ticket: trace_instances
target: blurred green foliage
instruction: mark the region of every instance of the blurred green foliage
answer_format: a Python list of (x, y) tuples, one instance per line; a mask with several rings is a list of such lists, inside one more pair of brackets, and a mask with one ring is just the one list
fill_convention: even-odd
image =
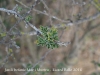
[(95, 61), (92, 61), (93, 64), (98, 66), (99, 67), (100, 67), (100, 63)]
[[(29, 71), (27, 75), (35, 75), (37, 73), (34, 71), (30, 71), (30, 73)], [(32, 64), (27, 64), (26, 67), (28, 69), (32, 69), (33, 64), (32, 66)], [(37, 65), (33, 68), (36, 69), (40, 68), (39, 67), (39, 65)]]
[(1, 38), (2, 37), (6, 36), (6, 33), (0, 33)]
[(6, 8), (5, 7), (9, 4), (9, 0), (0, 0), (0, 7)]
[(58, 63), (56, 67), (59, 69), (61, 69), (65, 67), (65, 64), (63, 62), (59, 62), (61, 63)]
[(22, 7), (18, 6), (17, 9), (18, 12), (21, 12), (22, 11)]
[(9, 30), (11, 25), (10, 26), (10, 22), (6, 20), (4, 20), (3, 23), (5, 26), (7, 30)]
[(49, 28), (45, 26), (40, 26), (40, 29), (42, 33), (42, 36), (38, 36), (36, 42), (37, 45), (42, 46), (46, 46), (46, 47), (51, 49), (55, 48), (59, 48), (58, 47), (57, 41), (59, 40), (58, 37), (57, 29), (52, 27), (53, 28)]
[(29, 15), (25, 17), (25, 19), (28, 23), (32, 18), (32, 17), (33, 16)]
[(95, 4), (95, 6), (100, 12), (100, 4), (99, 0), (94, 0)]
[(100, 75), (100, 72), (95, 72), (90, 75)]
[(1, 61), (2, 57), (0, 54), (0, 59)]

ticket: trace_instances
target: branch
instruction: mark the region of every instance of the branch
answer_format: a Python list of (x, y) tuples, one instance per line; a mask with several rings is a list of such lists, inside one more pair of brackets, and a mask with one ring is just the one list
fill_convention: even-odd
[(90, 17), (79, 20), (75, 22), (70, 22), (66, 24), (65, 23), (63, 27), (62, 24), (55, 25), (56, 28), (60, 28), (68, 26), (78, 25), (82, 23), (87, 22), (93, 20), (94, 20), (99, 17), (100, 17), (100, 12), (97, 13)]

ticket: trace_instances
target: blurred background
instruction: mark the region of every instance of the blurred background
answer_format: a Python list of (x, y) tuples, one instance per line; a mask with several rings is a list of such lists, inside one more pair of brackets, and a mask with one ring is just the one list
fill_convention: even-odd
[[(32, 17), (31, 21), (30, 22), (38, 28), (42, 25), (43, 26), (49, 26), (47, 27), (56, 26), (57, 28), (60, 41), (65, 42), (72, 42), (67, 47), (63, 46), (61, 46), (58, 48), (54, 49), (50, 52), (45, 57), (35, 68), (39, 67), (40, 68), (46, 68), (52, 70), (52, 68), (72, 68), (76, 69), (76, 71), (62, 71), (57, 72), (53, 71), (47, 72), (32, 72), (27, 75), (100, 75), (100, 16), (96, 18), (96, 14), (100, 13), (100, 0), (42, 0), (46, 3), (41, 2), (34, 8), (30, 14)], [(36, 45), (34, 42), (37, 38), (36, 35), (28, 36), (30, 35), (22, 35), (17, 39), (15, 40), (17, 45), (21, 48), (19, 49), (17, 49), (13, 48), (13, 50), (14, 56), (10, 57), (9, 58), (7, 62), (4, 66), (4, 68), (1, 68), (0, 71), (0, 75), (24, 75), (22, 74), (26, 72), (16, 72), (12, 71), (8, 72), (4, 72), (5, 70), (5, 68), (25, 68), (30, 67), (35, 64), (36, 64), (38, 60), (45, 55), (45, 53), (49, 51), (50, 49), (45, 48), (47, 47), (41, 47)], [(5, 8), (11, 10), (18, 4), (19, 7), (23, 9), (22, 10), (20, 13), (21, 14), (25, 14), (29, 8), (33, 4), (35, 0), (0, 0), (0, 8)], [(0, 11), (0, 22), (6, 27), (6, 31), (10, 31), (8, 30), (15, 24), (18, 19), (13, 15), (8, 15), (7, 13)], [(27, 26), (23, 21), (19, 23), (17, 27), (21, 33), (22, 32), (27, 33), (33, 31), (32, 27)], [(7, 54), (5, 45), (0, 44), (0, 65), (2, 64)], [(74, 23), (74, 25), (70, 26), (65, 26), (70, 22)], [(82, 69), (82, 71), (78, 71), (77, 72), (77, 68)], [(2, 28), (0, 25), (0, 30), (1, 32)], [(2, 37), (0, 37), (0, 40), (2, 40)], [(87, 21), (82, 21), (85, 20)], [(11, 35), (10, 38), (12, 37)]]

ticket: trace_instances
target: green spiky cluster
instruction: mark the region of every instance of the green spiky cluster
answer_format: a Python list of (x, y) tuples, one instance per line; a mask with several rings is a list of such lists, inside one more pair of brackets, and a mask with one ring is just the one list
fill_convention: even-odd
[(40, 26), (40, 31), (41, 29), (42, 35), (40, 37), (39, 35), (36, 41), (36, 44), (40, 46), (46, 46), (46, 47), (51, 49), (56, 48), (58, 48), (59, 44), (58, 46), (57, 42), (59, 39), (58, 38), (57, 29), (53, 27), (52, 28), (48, 28), (45, 26)]

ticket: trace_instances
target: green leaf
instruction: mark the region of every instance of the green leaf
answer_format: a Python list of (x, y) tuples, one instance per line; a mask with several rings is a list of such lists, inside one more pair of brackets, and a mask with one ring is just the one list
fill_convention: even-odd
[(9, 53), (12, 53), (14, 51), (11, 49), (9, 49)]
[(91, 75), (98, 75), (96, 73), (92, 73)]
[(59, 68), (60, 69), (65, 67), (64, 63), (62, 62), (61, 62), (57, 64), (57, 68)]
[(93, 64), (98, 66), (99, 67), (100, 67), (100, 63), (98, 62), (92, 61)]
[(97, 64), (100, 68), (100, 63), (98, 63)]
[(27, 64), (26, 66), (28, 69), (32, 67), (32, 64)]
[(34, 68), (35, 69), (37, 69), (41, 66), (38, 65), (37, 64)]
[(95, 2), (94, 6), (100, 11), (100, 4), (99, 0), (94, 0), (94, 4)]
[(2, 37), (6, 36), (6, 33), (2, 33), (0, 34), (1, 36)]
[(0, 54), (0, 59), (1, 61), (2, 57)]
[(28, 23), (32, 18), (32, 17), (33, 16), (29, 15), (25, 17), (25, 19)]
[(22, 11), (22, 7), (18, 6), (17, 9), (20, 13)]
[(31, 72), (28, 72), (27, 75), (31, 75)]

